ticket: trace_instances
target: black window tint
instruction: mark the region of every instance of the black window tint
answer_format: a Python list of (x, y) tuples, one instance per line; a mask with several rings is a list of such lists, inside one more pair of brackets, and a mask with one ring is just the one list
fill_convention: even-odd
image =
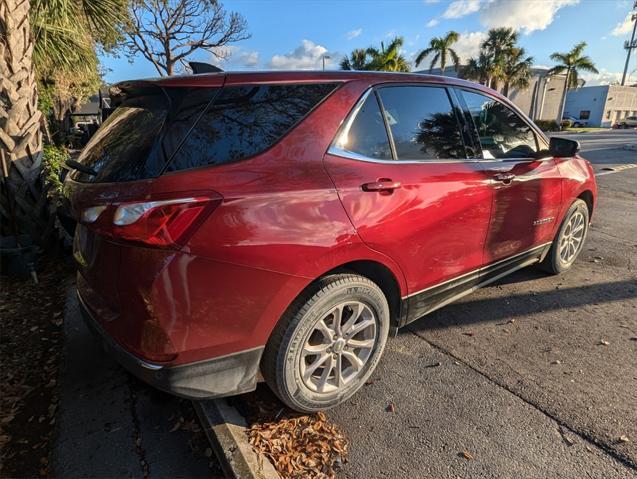
[(435, 87), (402, 86), (381, 88), (379, 92), (388, 124), (391, 130), (398, 160), (420, 160), (453, 159), (465, 158), (464, 146), (456, 114), (453, 109), (448, 94), (444, 88)]
[(124, 97), (113, 112), (97, 131), (83, 150), (78, 161), (94, 170), (95, 175), (80, 172), (76, 170), (72, 175), (75, 180), (87, 182), (111, 182), (137, 180), (158, 176), (189, 130), (217, 92), (215, 88), (175, 88), (163, 89), (156, 87), (148, 87)]
[(340, 149), (361, 155), (369, 158), (383, 160), (391, 160), (392, 156), (387, 133), (378, 102), (374, 93), (371, 93), (358, 111), (350, 126), (341, 133), (335, 142), (335, 146)]
[(205, 112), (168, 166), (167, 171), (174, 171), (210, 165), (216, 165), (240, 160), (257, 154), (271, 147), (314, 107), (335, 88), (336, 84), (303, 84), (301, 85), (264, 85), (227, 87), (222, 89), (218, 96)]
[(535, 134), (529, 125), (515, 112), (501, 103), (487, 96), (473, 92), (463, 91), (463, 95), (475, 124), (485, 159), (510, 158), (526, 158), (533, 157), (537, 151), (537, 146)]

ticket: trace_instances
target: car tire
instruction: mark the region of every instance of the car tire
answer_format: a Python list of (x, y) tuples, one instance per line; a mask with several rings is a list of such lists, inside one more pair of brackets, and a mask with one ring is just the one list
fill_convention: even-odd
[(588, 206), (582, 199), (576, 199), (567, 212), (548, 253), (540, 265), (543, 270), (552, 274), (559, 274), (571, 268), (574, 262), (581, 252), (588, 232), (589, 224), (589, 211)]
[(312, 412), (331, 408), (345, 401), (361, 388), (377, 366), (387, 341), (390, 323), (390, 312), (387, 300), (381, 289), (369, 279), (355, 274), (333, 274), (320, 279), (301, 295), (290, 307), (276, 326), (265, 348), (261, 364), (262, 373), (267, 383), (281, 401), (291, 408), (301, 412)]

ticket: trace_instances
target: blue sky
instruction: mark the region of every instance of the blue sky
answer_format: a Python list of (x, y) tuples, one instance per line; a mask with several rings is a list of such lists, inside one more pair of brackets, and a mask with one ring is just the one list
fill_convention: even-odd
[[(325, 67), (335, 69), (343, 55), (354, 49), (380, 44), (396, 35), (404, 36), (405, 42), (404, 53), (410, 61), (432, 38), (453, 29), (462, 36), (455, 48), (463, 59), (475, 55), (487, 30), (492, 27), (511, 26), (520, 31), (520, 43), (534, 59), (537, 66), (551, 66), (550, 54), (556, 51), (566, 51), (582, 39), (588, 43), (587, 54), (591, 56), (600, 71), (600, 75), (584, 75), (590, 85), (620, 80), (625, 60), (624, 42), (631, 34), (629, 16), (634, 0), (354, 0), (347, 1), (330, 0), (227, 0), (223, 2), (225, 9), (242, 14), (247, 21), (251, 38), (237, 43), (228, 50), (230, 58), (219, 63), (225, 70), (284, 69), (320, 69), (322, 55), (331, 56)], [(107, 70), (106, 81), (110, 82), (158, 75), (152, 65), (139, 56), (131, 63), (124, 55), (119, 58), (103, 57), (102, 62)], [(628, 72), (634, 71), (630, 80), (637, 81), (637, 55), (633, 56)], [(210, 52), (200, 52), (190, 58), (195, 60), (213, 61)], [(429, 67), (425, 62), (419, 69)]]

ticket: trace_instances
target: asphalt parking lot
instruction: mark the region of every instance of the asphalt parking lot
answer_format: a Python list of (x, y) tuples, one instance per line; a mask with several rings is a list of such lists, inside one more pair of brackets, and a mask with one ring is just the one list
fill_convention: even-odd
[(592, 161), (598, 175), (599, 203), (585, 249), (572, 270), (561, 276), (549, 276), (532, 269), (523, 270), (411, 324), (390, 341), (384, 357), (369, 385), (349, 402), (328, 414), (352, 438), (351, 457), (342, 474), (346, 477), (507, 477), (614, 478), (637, 477), (637, 169), (625, 165), (637, 164), (637, 151), (624, 149), (624, 145), (637, 142), (637, 131), (616, 131), (568, 136), (582, 141), (582, 155)]

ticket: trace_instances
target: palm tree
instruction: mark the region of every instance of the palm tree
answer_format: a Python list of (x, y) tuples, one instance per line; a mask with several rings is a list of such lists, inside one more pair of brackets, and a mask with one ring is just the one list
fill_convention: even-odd
[(584, 50), (587, 46), (586, 42), (582, 41), (575, 45), (570, 51), (565, 53), (555, 52), (550, 56), (551, 60), (559, 63), (550, 70), (548, 74), (558, 74), (566, 72), (565, 84), (560, 111), (560, 121), (563, 116), (566, 97), (568, 89), (577, 89), (579, 77), (579, 71), (585, 71), (593, 73), (599, 73), (590, 57), (583, 55)]
[(468, 61), (466, 66), (460, 72), (462, 78), (475, 81), (488, 86), (493, 69), (491, 57), (482, 50), (477, 58), (470, 58)]
[[(123, 21), (122, 13), (127, 6), (124, 0), (0, 0), (0, 71), (4, 80), (0, 83), (0, 101), (3, 113), (0, 117), (0, 156), (3, 178), (0, 194), (0, 235), (29, 234), (43, 245), (47, 240), (53, 224), (48, 208), (41, 172), (42, 168), (43, 142), (41, 130), (42, 114), (38, 108), (37, 80), (44, 72), (51, 71), (61, 65), (67, 67), (74, 65), (78, 68), (95, 58), (95, 41), (116, 37), (116, 27)], [(84, 56), (89, 49), (93, 56)]]
[(429, 69), (430, 73), (439, 61), (442, 76), (444, 73), (447, 62), (447, 58), (450, 57), (456, 71), (458, 71), (460, 61), (458, 56), (454, 49), (450, 47), (459, 40), (459, 34), (454, 31), (450, 31), (443, 37), (435, 37), (431, 39), (428, 48), (422, 50), (415, 59), (416, 67), (427, 57), (432, 54), (434, 55), (431, 61)]
[(371, 59), (367, 66), (369, 70), (382, 71), (405, 72), (411, 71), (409, 64), (405, 58), (400, 52), (404, 42), (403, 37), (395, 37), (386, 48), (382, 41), (380, 50), (370, 46), (365, 52), (371, 57)]
[(518, 33), (511, 28), (502, 28), (489, 29), (486, 38), (481, 45), (481, 49), (491, 58), (490, 64), (491, 66), (489, 74), (488, 86), (497, 90), (499, 82), (504, 79), (504, 69), (507, 57), (518, 41)]
[(531, 74), (531, 67), (533, 63), (533, 57), (524, 57), (526, 53), (523, 48), (515, 47), (511, 49), (506, 57), (502, 71), (502, 76), (504, 83), (503, 94), (508, 97), (511, 88), (525, 89), (529, 86)]
[(351, 52), (349, 57), (345, 57), (341, 60), (340, 65), (341, 70), (367, 70), (368, 62), (368, 58), (366, 49), (356, 49)]
[(556, 52), (551, 55), (550, 59), (556, 62), (561, 62), (550, 70), (550, 74), (558, 74), (566, 72), (567, 80), (567, 85), (569, 89), (573, 89), (577, 88), (579, 79), (579, 71), (584, 71), (594, 73), (599, 73), (590, 57), (581, 55), (587, 46), (586, 42), (580, 42), (573, 47), (569, 52), (565, 53)]

